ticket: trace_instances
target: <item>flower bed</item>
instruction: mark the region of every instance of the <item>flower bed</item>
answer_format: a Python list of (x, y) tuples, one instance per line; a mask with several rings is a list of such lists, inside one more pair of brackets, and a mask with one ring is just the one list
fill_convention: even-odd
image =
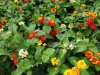
[(93, 1), (95, 0), (1, 0), (0, 3), (0, 60), (1, 58), (0, 65), (0, 75), (85, 75), (99, 75), (100, 67), (100, 46), (99, 48), (100, 42), (100, 5), (99, 0)]

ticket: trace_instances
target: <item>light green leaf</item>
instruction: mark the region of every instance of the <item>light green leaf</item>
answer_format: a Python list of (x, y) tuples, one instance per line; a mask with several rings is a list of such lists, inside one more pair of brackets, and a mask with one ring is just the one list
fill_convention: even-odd
[(47, 63), (48, 59), (49, 61), (49, 56), (44, 54), (42, 56), (42, 61), (45, 63)]
[(43, 31), (44, 31), (49, 34), (51, 29), (52, 28), (48, 25), (44, 25), (46, 26), (43, 26)]
[(87, 70), (83, 69), (80, 69), (80, 73), (82, 74), (79, 75), (85, 75), (83, 74), (87, 75), (90, 75)]

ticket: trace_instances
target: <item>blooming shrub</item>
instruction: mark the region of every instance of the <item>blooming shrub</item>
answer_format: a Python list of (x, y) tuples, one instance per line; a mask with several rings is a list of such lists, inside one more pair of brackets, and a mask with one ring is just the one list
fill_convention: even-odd
[(100, 5), (99, 0), (0, 0), (0, 60), (0, 75), (85, 75), (99, 75), (100, 67), (100, 46), (99, 48), (100, 42)]

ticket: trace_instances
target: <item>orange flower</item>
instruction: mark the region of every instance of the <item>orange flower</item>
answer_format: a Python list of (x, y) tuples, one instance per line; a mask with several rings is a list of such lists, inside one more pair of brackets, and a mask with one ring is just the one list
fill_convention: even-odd
[(52, 27), (56, 26), (55, 25), (55, 20), (49, 20), (49, 25)]
[(54, 13), (56, 12), (56, 7), (55, 7), (51, 9), (51, 12)]
[(94, 54), (93, 53), (91, 50), (87, 50), (85, 53), (85, 56), (90, 59), (91, 58), (92, 58)]
[(86, 17), (90, 16), (91, 13), (90, 12), (86, 12), (85, 15)]
[(40, 17), (36, 20), (40, 23), (42, 23), (44, 21), (44, 17)]
[(75, 67), (73, 67), (72, 70), (73, 75), (80, 75), (80, 73), (79, 69), (78, 69)]
[(34, 32), (30, 32), (32, 33), (29, 33), (28, 37), (30, 40), (35, 37), (35, 33)]
[(7, 20), (6, 19), (2, 20), (1, 24), (2, 23), (3, 24), (7, 23)]
[(92, 12), (90, 15), (91, 17), (96, 18), (97, 14), (96, 16), (96, 13)]

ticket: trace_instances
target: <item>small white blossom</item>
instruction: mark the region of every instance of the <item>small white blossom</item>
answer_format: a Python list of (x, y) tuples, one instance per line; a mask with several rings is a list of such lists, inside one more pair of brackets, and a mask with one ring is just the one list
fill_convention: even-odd
[(0, 33), (2, 33), (4, 29), (2, 27), (0, 30)]
[(77, 39), (76, 43), (80, 42), (81, 41), (83, 40), (81, 39)]
[(65, 24), (61, 24), (60, 27), (61, 28), (66, 28), (66, 25)]
[(23, 58), (27, 57), (28, 53), (28, 51), (24, 51), (24, 49), (20, 49), (19, 54), (17, 54)]
[(12, 32), (11, 31), (7, 31), (6, 33), (7, 35), (11, 35)]
[(24, 26), (25, 24), (26, 23), (22, 21), (18, 23), (20, 24), (18, 25), (20, 25)]
[(75, 47), (73, 44), (70, 44), (69, 47), (72, 51)]
[(70, 3), (76, 2), (76, 0), (70, 0)]

